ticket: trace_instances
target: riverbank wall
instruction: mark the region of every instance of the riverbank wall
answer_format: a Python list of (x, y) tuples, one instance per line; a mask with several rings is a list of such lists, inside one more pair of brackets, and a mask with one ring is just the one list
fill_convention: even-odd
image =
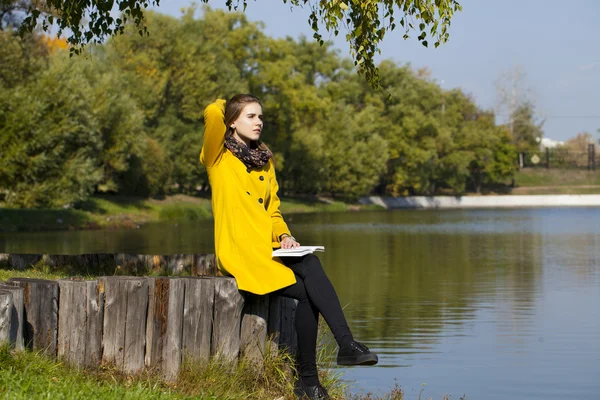
[(363, 205), (377, 205), (387, 209), (458, 209), (481, 208), (521, 208), (544, 207), (600, 207), (600, 195), (505, 195), (499, 196), (421, 196), (399, 197), (371, 196), (361, 198), (359, 202)]

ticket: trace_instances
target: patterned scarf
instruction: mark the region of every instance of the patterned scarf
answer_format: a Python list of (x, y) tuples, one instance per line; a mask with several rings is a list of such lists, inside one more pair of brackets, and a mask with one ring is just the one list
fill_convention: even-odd
[(237, 140), (231, 135), (227, 135), (225, 139), (225, 145), (239, 160), (243, 162), (249, 172), (253, 169), (259, 169), (266, 165), (272, 156), (271, 151), (264, 145), (259, 142), (257, 148), (250, 148), (243, 143)]

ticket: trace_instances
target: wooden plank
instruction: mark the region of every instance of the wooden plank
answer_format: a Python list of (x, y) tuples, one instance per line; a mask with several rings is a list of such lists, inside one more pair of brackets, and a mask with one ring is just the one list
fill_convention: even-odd
[(191, 274), (194, 263), (194, 256), (190, 254), (174, 254), (166, 256), (168, 273), (174, 275), (180, 275), (186, 273)]
[(148, 277), (148, 284), (149, 288), (148, 295), (148, 308), (146, 328), (146, 346), (145, 363), (146, 367), (161, 369), (162, 358), (163, 333), (166, 328), (166, 301), (167, 289), (164, 285), (168, 285), (168, 278), (164, 277)]
[(281, 327), (281, 317), (282, 297), (274, 294), (269, 294), (269, 313), (267, 327), (267, 338), (266, 347), (271, 350), (273, 355), (277, 354), (279, 347)]
[(240, 340), (240, 354), (252, 362), (261, 365), (265, 356), (269, 310), (269, 295), (256, 295), (248, 293), (243, 296), (245, 301), (242, 313)]
[(103, 327), (103, 353), (102, 362), (115, 365), (119, 369), (128, 373), (137, 373), (144, 367), (145, 336), (148, 299), (148, 278), (138, 277), (110, 276), (112, 277), (101, 277), (100, 282), (105, 294), (105, 301)]
[(13, 300), (13, 304), (11, 312), (11, 321), (10, 340), (13, 348), (20, 351), (24, 349), (24, 289), (13, 285), (2, 282), (0, 282), (0, 289), (4, 290), (8, 290), (12, 292)]
[(160, 273), (166, 273), (168, 264), (167, 257), (162, 255), (147, 255), (147, 267), (149, 272)]
[(288, 352), (290, 355), (295, 356), (298, 350), (297, 337), (295, 326), (295, 313), (298, 301), (290, 298), (282, 297), (281, 300), (281, 309), (280, 307), (281, 315), (281, 320), (279, 342), (279, 348), (284, 351)]
[(102, 352), (102, 334), (104, 311), (104, 292), (101, 288), (98, 281), (94, 280), (85, 281), (86, 291), (85, 313), (86, 315), (86, 345), (83, 365), (88, 366), (97, 366), (101, 362)]
[(191, 275), (195, 276), (217, 276), (216, 258), (214, 254), (194, 254), (193, 257), (193, 263)]
[(211, 352), (211, 344), (213, 313), (215, 292), (214, 279), (210, 278), (189, 277), (185, 277), (181, 278), (185, 283), (185, 294), (183, 316), (183, 326), (182, 349), (184, 362), (208, 362)]
[(172, 277), (169, 281), (169, 287), (167, 311), (167, 326), (163, 348), (163, 358), (162, 373), (163, 379), (170, 382), (175, 381), (179, 373), (182, 362), (182, 341), (183, 315), (185, 292), (185, 282), (181, 279)]
[(148, 272), (149, 256), (145, 255), (137, 254), (131, 254), (119, 253), (114, 255), (115, 259), (116, 269), (122, 274), (127, 274), (142, 275)]
[(243, 298), (239, 292), (234, 278), (226, 277), (215, 277), (215, 292), (214, 315), (211, 350), (211, 354), (218, 359), (228, 362), (232, 362), (236, 360), (239, 354), (240, 344), (240, 331), (241, 313), (244, 303)]
[(5, 290), (0, 289), (0, 346), (6, 345), (10, 343), (11, 323), (11, 313), (13, 306), (13, 296), (11, 291)]
[(148, 308), (148, 313), (146, 329), (146, 347), (145, 366), (160, 369), (165, 380), (172, 381), (176, 379), (180, 369), (182, 360), (181, 350), (182, 346), (183, 312), (183, 308), (185, 293), (185, 283), (178, 278), (160, 277), (149, 277)]
[(121, 289), (121, 280), (116, 277), (99, 277), (99, 283), (105, 294), (105, 303), (103, 323), (103, 330), (102, 345), (103, 349), (102, 362), (111, 365), (117, 366), (117, 368), (122, 369), (123, 363), (124, 339), (126, 311), (126, 294)]
[(86, 339), (86, 286), (84, 281), (80, 278), (59, 279), (58, 281), (60, 296), (59, 308), (57, 356), (71, 365), (80, 368), (84, 366)]
[(24, 288), (24, 336), (25, 346), (33, 350), (38, 350), (52, 357), (56, 356), (57, 346), (58, 316), (58, 283), (54, 281), (28, 278), (10, 278), (8, 282), (17, 286)]
[(129, 373), (138, 373), (144, 368), (145, 340), (146, 321), (148, 302), (148, 285), (146, 277), (126, 280), (127, 300), (126, 316), (125, 339), (124, 343), (125, 349), (123, 364), (123, 371)]
[(36, 264), (41, 259), (42, 255), (40, 254), (9, 254), (8, 264), (14, 269), (23, 270), (31, 266)]
[(86, 281), (81, 278), (66, 278), (58, 281), (60, 291), (58, 337), (58, 356), (73, 366), (80, 368), (98, 365), (101, 359), (102, 343), (103, 293), (99, 293), (97, 281)]

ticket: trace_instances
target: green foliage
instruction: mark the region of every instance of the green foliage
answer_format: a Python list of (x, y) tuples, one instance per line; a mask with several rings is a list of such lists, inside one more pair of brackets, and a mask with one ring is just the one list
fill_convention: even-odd
[[(337, 37), (341, 26), (345, 26), (348, 31), (346, 39), (350, 46), (350, 51), (359, 72), (363, 73), (375, 88), (379, 87), (379, 77), (374, 58), (379, 51), (379, 45), (387, 32), (395, 30), (398, 25), (404, 30), (404, 39), (409, 38), (409, 33), (413, 31), (418, 33), (417, 40), (427, 47), (431, 39), (436, 47), (450, 39), (448, 30), (453, 15), (462, 9), (457, 0), (367, 0), (323, 1), (313, 4), (306, 0), (282, 0), (294, 7), (310, 6), (311, 12), (308, 22), (314, 32), (314, 37), (320, 45), (324, 45), (323, 32), (332, 33)], [(39, 22), (46, 33), (54, 22), (59, 28), (59, 36), (64, 32), (71, 32), (67, 39), (71, 47), (71, 51), (77, 54), (81, 52), (82, 46), (88, 43), (102, 43), (106, 37), (125, 34), (133, 29), (136, 36), (144, 37), (156, 34), (147, 18), (149, 6), (159, 5), (160, 0), (124, 0), (92, 2), (88, 0), (81, 0), (67, 3), (52, 1), (50, 10), (32, 1), (26, 12), (26, 16), (19, 26), (21, 34), (32, 33)], [(241, 3), (246, 8), (247, 0), (227, 0), (226, 4), (230, 11), (238, 9)], [(121, 13), (120, 17), (114, 18), (110, 13), (116, 3)], [(204, 4), (210, 0), (202, 0)]]
[[(12, 207), (65, 207), (82, 205), (94, 193), (146, 196), (162, 196), (173, 192), (193, 195), (208, 188), (206, 171), (198, 161), (202, 140), (204, 106), (218, 97), (225, 98), (239, 92), (251, 92), (263, 100), (265, 120), (263, 139), (274, 153), (282, 195), (323, 195), (350, 201), (372, 193), (394, 195), (476, 192), (507, 183), (513, 173), (515, 144), (505, 127), (496, 127), (493, 113), (479, 109), (472, 99), (459, 90), (444, 91), (424, 70), (385, 61), (379, 65), (381, 90), (377, 91), (356, 74), (351, 60), (341, 58), (328, 42), (321, 45), (305, 39), (275, 39), (264, 36), (261, 24), (249, 23), (243, 14), (204, 9), (202, 18), (195, 17), (197, 11), (193, 6), (179, 19), (147, 11), (145, 23), (154, 34), (144, 39), (137, 34), (135, 24), (126, 24), (122, 35), (110, 39), (106, 44), (92, 47), (89, 58), (69, 58), (60, 41), (39, 35), (22, 39), (0, 31), (0, 85), (6, 95), (0, 99), (0, 200)], [(526, 123), (514, 125), (523, 138), (537, 137)], [(525, 113), (514, 121), (530, 121), (532, 113)]]
[(135, 156), (130, 158), (129, 169), (120, 177), (119, 186), (121, 188), (120, 193), (130, 195), (145, 196), (153, 196), (162, 195), (166, 192), (173, 165), (166, 154), (165, 150), (158, 142), (151, 138), (145, 138), (144, 145), (140, 156)]
[(102, 172), (96, 156), (102, 148), (100, 133), (91, 109), (93, 98), (90, 88), (81, 80), (72, 75), (56, 61), (34, 81), (8, 91), (8, 96), (3, 96), (0, 101), (0, 186), (4, 190), (5, 201), (9, 206), (30, 207), (57, 207), (68, 206), (89, 196), (102, 177)]
[(535, 123), (535, 110), (533, 104), (527, 102), (517, 107), (511, 116), (513, 141), (515, 145), (517, 152), (521, 152), (534, 151), (538, 150), (540, 141), (543, 136), (543, 122), (539, 123)]

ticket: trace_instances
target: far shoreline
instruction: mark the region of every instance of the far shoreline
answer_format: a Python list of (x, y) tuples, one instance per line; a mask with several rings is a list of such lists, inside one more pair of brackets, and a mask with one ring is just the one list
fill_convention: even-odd
[[(80, 209), (24, 209), (0, 208), (0, 232), (29, 232), (106, 229), (136, 229), (145, 224), (164, 221), (174, 222), (181, 221), (205, 221), (212, 220), (210, 199), (181, 195), (176, 195), (158, 199), (151, 199), (117, 196), (95, 196)], [(536, 194), (534, 195), (477, 195), (455, 196), (408, 196), (404, 197), (376, 196), (361, 197), (357, 203), (347, 203), (324, 198), (282, 198), (280, 210), (284, 216), (309, 213), (352, 212), (382, 210), (420, 210), (486, 209), (565, 207), (600, 207), (600, 194)]]
[(555, 207), (600, 207), (600, 194), (579, 194), (575, 195), (565, 194), (551, 194), (547, 195), (494, 195), (472, 196), (409, 196), (405, 197), (373, 196), (364, 197), (359, 200), (361, 205), (377, 205), (387, 210), (396, 209), (484, 209), (507, 208), (532, 208)]

